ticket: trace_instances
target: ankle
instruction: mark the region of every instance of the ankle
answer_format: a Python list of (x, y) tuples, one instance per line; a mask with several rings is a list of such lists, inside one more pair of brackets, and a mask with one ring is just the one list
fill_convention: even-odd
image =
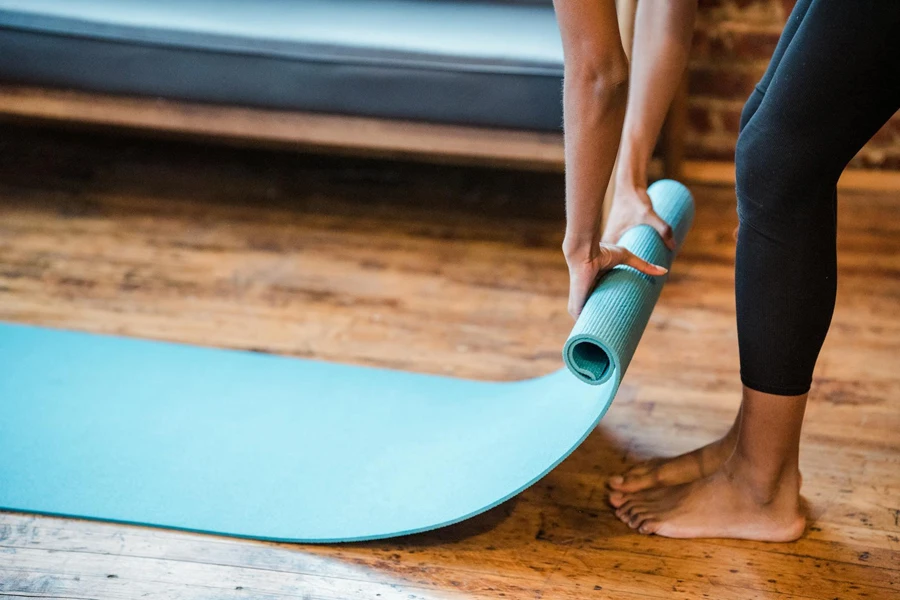
[(731, 453), (737, 445), (738, 437), (738, 429), (737, 425), (733, 425), (728, 431), (717, 443), (720, 449), (724, 451), (726, 450)]
[(780, 464), (762, 466), (755, 463), (736, 450), (722, 468), (729, 480), (747, 490), (754, 503), (764, 506), (772, 504), (782, 499), (795, 499), (799, 497), (800, 483), (800, 474), (798, 465), (794, 462), (786, 461)]

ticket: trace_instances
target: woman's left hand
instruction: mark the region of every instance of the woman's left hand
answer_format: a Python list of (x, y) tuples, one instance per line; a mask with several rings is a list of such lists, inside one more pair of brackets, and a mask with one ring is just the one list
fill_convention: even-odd
[(667, 274), (667, 269), (661, 266), (652, 264), (635, 255), (624, 247), (603, 243), (594, 243), (584, 251), (573, 252), (564, 247), (570, 278), (568, 306), (568, 311), (573, 318), (577, 319), (581, 312), (600, 275), (618, 265), (627, 265), (649, 276), (659, 276)]

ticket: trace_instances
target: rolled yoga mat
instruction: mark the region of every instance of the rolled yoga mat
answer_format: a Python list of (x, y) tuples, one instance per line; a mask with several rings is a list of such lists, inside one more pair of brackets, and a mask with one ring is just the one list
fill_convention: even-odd
[[(494, 507), (530, 486), (570, 454), (593, 429), (610, 405), (665, 281), (620, 266), (602, 278), (565, 346), (564, 360), (575, 377), (565, 370), (531, 380), (505, 383), (476, 381), (16, 325), (0, 324), (0, 509), (104, 520), (282, 541), (329, 542), (377, 539), (424, 531), (455, 523)], [(662, 180), (649, 189), (656, 211), (672, 226), (680, 246), (692, 221), (693, 207), (689, 191), (679, 183)], [(673, 257), (650, 227), (641, 225), (626, 232), (620, 243), (651, 262), (669, 266)]]

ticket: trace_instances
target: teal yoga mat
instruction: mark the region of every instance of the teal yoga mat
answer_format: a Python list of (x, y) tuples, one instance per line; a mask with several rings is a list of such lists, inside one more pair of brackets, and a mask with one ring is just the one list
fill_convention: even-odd
[[(484, 382), (8, 324), (0, 324), (0, 508), (285, 541), (328, 542), (374, 539), (425, 531), (466, 519), (497, 505), (534, 483), (570, 454), (591, 431), (609, 407), (665, 281), (619, 267), (603, 277), (565, 347), (566, 370), (523, 382)], [(649, 189), (658, 213), (673, 226), (680, 245), (690, 225), (694, 205), (684, 185), (662, 180)], [(621, 243), (648, 260), (668, 266), (673, 258), (654, 231), (643, 225), (627, 231)]]

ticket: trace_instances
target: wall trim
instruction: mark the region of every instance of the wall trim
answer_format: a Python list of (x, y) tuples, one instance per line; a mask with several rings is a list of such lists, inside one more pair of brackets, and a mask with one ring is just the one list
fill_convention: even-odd
[[(894, 171), (867, 169), (847, 169), (839, 181), (838, 189), (869, 191), (900, 191), (900, 171)], [(686, 160), (682, 168), (683, 178), (687, 181), (695, 183), (733, 186), (735, 182), (735, 167), (733, 162), (727, 161), (710, 161)]]
[[(558, 133), (522, 131), (436, 124), (202, 104), (150, 98), (126, 97), (75, 91), (0, 84), (0, 117), (17, 120), (79, 124), (109, 127), (121, 127), (158, 133), (212, 138), (241, 144), (296, 147), (331, 152), (406, 158), (458, 164), (476, 164), (561, 172), (564, 167), (563, 137)], [(729, 161), (686, 160), (681, 166), (682, 180), (696, 183), (734, 186), (734, 163)], [(839, 188), (874, 191), (900, 191), (900, 171), (850, 169), (840, 179)], [(657, 173), (663, 171), (659, 160), (655, 160), (650, 172)]]

